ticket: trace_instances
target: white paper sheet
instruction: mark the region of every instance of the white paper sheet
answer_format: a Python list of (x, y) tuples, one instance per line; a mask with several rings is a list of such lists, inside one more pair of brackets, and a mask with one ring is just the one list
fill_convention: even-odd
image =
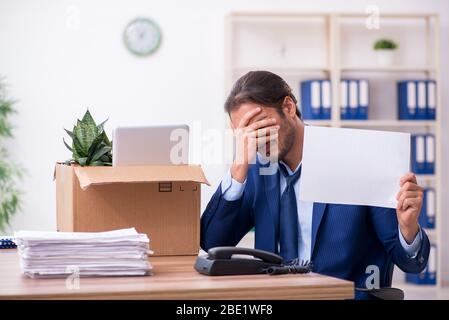
[(300, 200), (327, 203), (362, 205), (396, 208), (397, 201), (395, 197), (400, 188), (399, 183), (401, 177), (410, 171), (410, 134), (393, 132), (365, 130), (305, 126), (302, 167), (299, 196)]

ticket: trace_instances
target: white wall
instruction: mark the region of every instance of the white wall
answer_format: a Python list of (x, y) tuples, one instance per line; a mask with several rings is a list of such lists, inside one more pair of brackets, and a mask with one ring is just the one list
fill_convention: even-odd
[[(114, 126), (127, 124), (190, 123), (200, 120), (203, 128), (223, 128), (225, 118), (222, 109), (224, 98), (224, 17), (230, 10), (325, 11), (349, 11), (364, 12), (366, 5), (377, 4), (382, 12), (438, 12), (441, 16), (441, 28), (443, 77), (441, 87), (444, 101), (449, 101), (449, 61), (444, 58), (449, 50), (449, 2), (441, 0), (400, 0), (366, 1), (362, 0), (300, 1), (269, 0), (265, 1), (199, 0), (182, 1), (166, 0), (155, 1), (141, 0), (120, 1), (94, 0), (51, 1), (47, 0), (0, 0), (0, 74), (7, 78), (12, 96), (20, 101), (15, 105), (19, 112), (15, 119), (15, 140), (10, 143), (13, 158), (28, 169), (22, 188), (25, 194), (23, 211), (13, 219), (12, 229), (55, 229), (55, 191), (52, 179), (54, 162), (68, 159), (69, 153), (62, 144), (63, 127), (69, 128), (88, 106), (97, 120), (109, 119), (107, 127), (109, 134)], [(163, 34), (162, 48), (153, 56), (141, 59), (129, 54), (122, 43), (122, 33), (126, 24), (136, 16), (149, 16), (160, 24)], [(206, 166), (205, 171), (214, 188), (203, 187), (203, 207), (209, 198), (224, 171), (222, 166)], [(67, 18), (79, 9), (79, 29), (67, 28)], [(444, 208), (449, 206), (449, 186), (444, 184)], [(444, 162), (449, 160), (448, 148), (444, 147)], [(449, 123), (449, 111), (443, 114), (445, 124)], [(448, 182), (449, 170), (444, 170), (444, 180)], [(449, 130), (446, 125), (443, 132), (447, 138)]]

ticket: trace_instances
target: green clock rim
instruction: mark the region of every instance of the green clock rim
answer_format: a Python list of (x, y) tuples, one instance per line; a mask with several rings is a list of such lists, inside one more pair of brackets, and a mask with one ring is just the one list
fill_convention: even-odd
[[(129, 22), (126, 26), (123, 32), (123, 41), (127, 49), (132, 53), (137, 56), (142, 57), (150, 55), (159, 49), (161, 45), (162, 39), (162, 33), (160, 28), (158, 24), (153, 20), (149, 18), (143, 17), (137, 17)], [(142, 53), (138, 52), (131, 48), (127, 40), (126, 35), (126, 30), (133, 24), (137, 22), (145, 22), (149, 23), (153, 25), (157, 31), (159, 35), (156, 45), (150, 50), (144, 53)]]

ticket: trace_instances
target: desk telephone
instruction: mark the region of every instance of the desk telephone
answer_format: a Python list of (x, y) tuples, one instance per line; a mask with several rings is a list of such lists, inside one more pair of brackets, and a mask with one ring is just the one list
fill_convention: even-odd
[(271, 275), (293, 273), (309, 273), (312, 269), (312, 262), (301, 262), (297, 259), (287, 264), (283, 264), (283, 258), (276, 254), (262, 250), (237, 247), (216, 247), (208, 250), (207, 256), (198, 256), (194, 267), (199, 273), (212, 276), (223, 275), (269, 274)]

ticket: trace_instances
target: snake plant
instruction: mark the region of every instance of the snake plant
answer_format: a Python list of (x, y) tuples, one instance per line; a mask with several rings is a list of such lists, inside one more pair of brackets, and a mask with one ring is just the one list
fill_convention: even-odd
[(72, 158), (66, 161), (66, 164), (76, 163), (82, 166), (108, 166), (112, 165), (112, 143), (107, 136), (104, 130), (104, 125), (107, 120), (98, 125), (95, 122), (88, 109), (82, 119), (78, 120), (72, 131), (64, 129), (72, 140), (71, 146), (63, 139), (64, 144), (72, 153)]

